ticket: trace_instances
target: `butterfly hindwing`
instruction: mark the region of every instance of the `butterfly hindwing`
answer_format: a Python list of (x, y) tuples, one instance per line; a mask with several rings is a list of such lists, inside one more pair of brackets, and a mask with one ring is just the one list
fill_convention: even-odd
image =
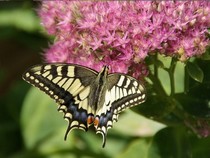
[(70, 129), (77, 128), (87, 131), (88, 129), (87, 119), (90, 114), (91, 116), (93, 111), (89, 105), (88, 107), (88, 100), (91, 82), (96, 78), (97, 72), (93, 70), (77, 65), (55, 64), (47, 64), (45, 65), (37, 65), (31, 68), (23, 75), (23, 79), (43, 91), (56, 101), (59, 105), (58, 110), (64, 112), (64, 117), (69, 123), (65, 136), (65, 140)]

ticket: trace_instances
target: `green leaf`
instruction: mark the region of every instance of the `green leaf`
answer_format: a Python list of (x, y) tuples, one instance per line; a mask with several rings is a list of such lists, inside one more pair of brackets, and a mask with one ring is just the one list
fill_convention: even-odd
[[(210, 66), (210, 61), (204, 60), (196, 59), (196, 62), (202, 70), (204, 74), (204, 76), (203, 83), (207, 83), (205, 82), (210, 83), (210, 72), (209, 74)], [(193, 88), (195, 84), (197, 85), (197, 83), (196, 83), (191, 85)]]
[(124, 152), (121, 153), (123, 154), (121, 154), (116, 158), (150, 158), (146, 155), (148, 155), (149, 142), (147, 141), (145, 140), (147, 139), (137, 139), (133, 141), (132, 141)]
[(200, 82), (201, 83), (203, 81), (204, 75), (202, 70), (197, 64), (190, 62), (189, 61), (186, 65), (187, 71), (192, 78), (196, 81)]
[(199, 83), (190, 77), (187, 81), (186, 84), (187, 88), (185, 92), (186, 93), (180, 93), (175, 96), (176, 98), (181, 104), (187, 112), (198, 117), (205, 118), (210, 118), (210, 74), (209, 72), (210, 68), (210, 61), (197, 59), (195, 61), (199, 66), (204, 74), (203, 82), (201, 83)]
[(173, 109), (166, 100), (166, 98), (161, 98), (157, 96), (159, 95), (150, 95), (152, 94), (148, 92), (147, 94), (148, 94), (146, 102), (141, 104), (138, 106), (133, 107), (132, 110), (147, 117), (148, 118), (159, 118), (164, 116), (170, 113)]
[(168, 127), (158, 132), (153, 139), (150, 148), (148, 152), (148, 158), (190, 158), (191, 156), (191, 152), (189, 139), (188, 139), (186, 131), (183, 127), (172, 128)]
[(209, 149), (210, 143), (210, 137), (205, 139), (201, 139), (199, 138), (195, 135), (186, 130), (183, 126), (178, 126), (176, 127), (168, 127), (158, 132), (155, 136), (148, 151), (148, 158), (208, 158), (210, 155)]
[(168, 127), (161, 130), (154, 136), (152, 140), (149, 138), (142, 138), (133, 140), (128, 146), (117, 158), (150, 158), (190, 158), (194, 157), (205, 158), (209, 157), (209, 153), (210, 137), (206, 139), (200, 139), (191, 133), (188, 132), (184, 126), (179, 126), (175, 127)]
[[(22, 142), (22, 138), (19, 127), (19, 121), (21, 106), (28, 88), (28, 86), (23, 82), (25, 81), (13, 81), (13, 86), (5, 87), (4, 88), (6, 89), (1, 89), (0, 102), (1, 107), (0, 114), (0, 143), (1, 141), (0, 145), (0, 157), (9, 157), (9, 155), (15, 151), (21, 150), (22, 146), (20, 145)], [(1, 87), (3, 87), (3, 82), (1, 83)], [(2, 77), (4, 76), (0, 76), (0, 78)]]
[[(138, 114), (130, 110), (126, 110), (120, 117), (119, 121), (116, 124), (115, 122), (114, 129), (112, 130), (116, 130), (119, 134), (134, 136), (139, 136), (144, 137), (153, 136), (156, 132), (165, 127), (166, 126), (162, 124), (149, 119)], [(140, 104), (139, 106), (141, 106)]]
[(194, 158), (205, 158), (210, 157), (210, 153), (209, 149), (210, 145), (210, 137), (206, 138), (198, 138), (198, 137), (194, 135), (195, 136), (191, 136), (190, 141), (192, 148), (192, 154)]
[[(183, 93), (176, 94), (176, 98), (181, 104), (184, 109), (185, 110), (192, 115), (202, 118), (210, 118), (210, 83), (204, 83), (193, 87), (190, 90), (187, 94)], [(202, 93), (203, 92), (205, 93)]]
[(185, 71), (184, 72), (185, 68), (184, 70), (185, 64), (183, 63), (178, 61), (176, 65), (175, 72), (174, 72), (175, 92), (176, 93), (184, 92), (184, 85)]
[(41, 29), (40, 28), (40, 23), (38, 18), (35, 14), (35, 11), (27, 9), (16, 9), (12, 10), (6, 10), (0, 11), (0, 26), (15, 26), (13, 27), (17, 28), (30, 32)]
[[(45, 152), (48, 152), (52, 150), (57, 150), (66, 146), (69, 148), (70, 143), (69, 139), (72, 139), (68, 137), (68, 141), (64, 142), (64, 138), (65, 130), (67, 126), (67, 121), (66, 123), (63, 119), (62, 114), (57, 112), (57, 107), (54, 101), (48, 96), (36, 88), (33, 87), (28, 93), (26, 97), (22, 108), (21, 117), (21, 124), (22, 132), (25, 144), (28, 149), (32, 149), (34, 148), (41, 147), (46, 149)], [(52, 140), (53, 142), (56, 136), (57, 138), (56, 143), (52, 143)]]
[(201, 59), (206, 60), (210, 60), (210, 47), (208, 47), (206, 51), (201, 57)]

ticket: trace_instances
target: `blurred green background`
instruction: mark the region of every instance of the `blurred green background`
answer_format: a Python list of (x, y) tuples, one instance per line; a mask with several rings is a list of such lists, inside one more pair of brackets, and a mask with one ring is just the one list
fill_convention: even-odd
[(96, 157), (107, 158), (111, 157), (122, 158), (187, 158), (206, 158), (210, 157), (210, 138), (199, 139), (193, 134), (187, 131), (182, 127), (166, 127), (162, 124), (149, 120), (144, 117), (137, 114), (130, 110), (126, 110), (126, 112), (120, 115), (118, 122), (114, 124), (114, 128), (110, 129), (108, 133), (106, 147), (102, 149), (102, 136), (96, 135), (94, 130), (90, 129), (87, 133), (79, 130), (73, 130), (68, 136), (67, 141), (64, 141), (64, 136), (67, 126), (67, 122), (63, 120), (63, 114), (57, 112), (57, 104), (42, 92), (23, 81), (21, 76), (24, 71), (31, 66), (43, 62), (43, 53), (53, 38), (48, 36), (40, 24), (39, 18), (36, 13), (36, 9), (40, 6), (40, 2), (25, 1), (9, 2), (0, 2), (0, 158), (58, 158), (83, 158)]
[(34, 9), (40, 4), (28, 1), (24, 2), (5, 2), (1, 1), (0, 4), (0, 108), (1, 106), (0, 113), (0, 157), (6, 157), (22, 150), (24, 147), (20, 124), (20, 114), (24, 98), (26, 94), (30, 87), (31, 86), (27, 84), (21, 79), (21, 75), (28, 66), (37, 63), (39, 63), (41, 59), (40, 53), (42, 50), (42, 48), (47, 46), (47, 38), (41, 31), (39, 19), (37, 17)]

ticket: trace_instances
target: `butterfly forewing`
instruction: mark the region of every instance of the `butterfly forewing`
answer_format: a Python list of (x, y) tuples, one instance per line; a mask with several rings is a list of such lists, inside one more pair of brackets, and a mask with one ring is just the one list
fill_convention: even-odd
[[(112, 99), (111, 100), (112, 106), (115, 110), (115, 113), (118, 113), (124, 110), (133, 106), (139, 105), (141, 103), (145, 101), (146, 97), (145, 93), (145, 89), (143, 85), (138, 81), (134, 78), (126, 75), (120, 74), (110, 74), (112, 75), (108, 76), (108, 79), (110, 82), (111, 83), (109, 87), (111, 94), (111, 96), (116, 96)], [(114, 82), (114, 78), (118, 78), (118, 80)]]
[(46, 65), (37, 65), (33, 67), (23, 74), (23, 79), (43, 91), (56, 101), (59, 105), (58, 110), (64, 112), (64, 118), (69, 121), (69, 125), (66, 133), (65, 138), (70, 130), (74, 128), (80, 128), (78, 129), (88, 130), (87, 119), (89, 115), (93, 115), (92, 113), (94, 112), (90, 105), (88, 105), (88, 99), (90, 90), (90, 86), (97, 76), (97, 72), (93, 70), (77, 65), (55, 64), (48, 64)]

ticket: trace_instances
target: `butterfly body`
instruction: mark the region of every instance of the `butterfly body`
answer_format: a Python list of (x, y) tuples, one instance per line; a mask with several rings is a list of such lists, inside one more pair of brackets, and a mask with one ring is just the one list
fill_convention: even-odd
[(105, 146), (107, 130), (112, 127), (113, 123), (117, 121), (119, 113), (128, 108), (139, 104), (145, 101), (146, 96), (145, 93), (145, 89), (141, 83), (134, 78), (130, 76), (123, 74), (118, 73), (108, 74), (108, 66), (104, 66), (100, 72), (79, 65), (71, 64), (45, 64), (34, 66), (28, 70), (23, 74), (23, 79), (42, 90), (52, 98), (58, 103), (58, 111), (64, 112), (64, 118), (69, 122), (67, 130), (65, 135), (65, 139), (70, 131), (75, 128), (81, 129), (87, 131), (89, 127), (93, 124), (96, 130), (96, 133), (101, 133), (103, 137), (103, 147)]
[[(98, 110), (102, 108), (105, 100), (105, 93), (107, 89), (106, 83), (107, 79), (108, 71), (108, 67), (105, 66), (97, 76), (96, 78), (91, 85), (89, 99), (90, 103), (88, 104), (91, 106), (93, 106), (94, 111), (97, 113)], [(91, 97), (92, 96), (94, 97)]]

